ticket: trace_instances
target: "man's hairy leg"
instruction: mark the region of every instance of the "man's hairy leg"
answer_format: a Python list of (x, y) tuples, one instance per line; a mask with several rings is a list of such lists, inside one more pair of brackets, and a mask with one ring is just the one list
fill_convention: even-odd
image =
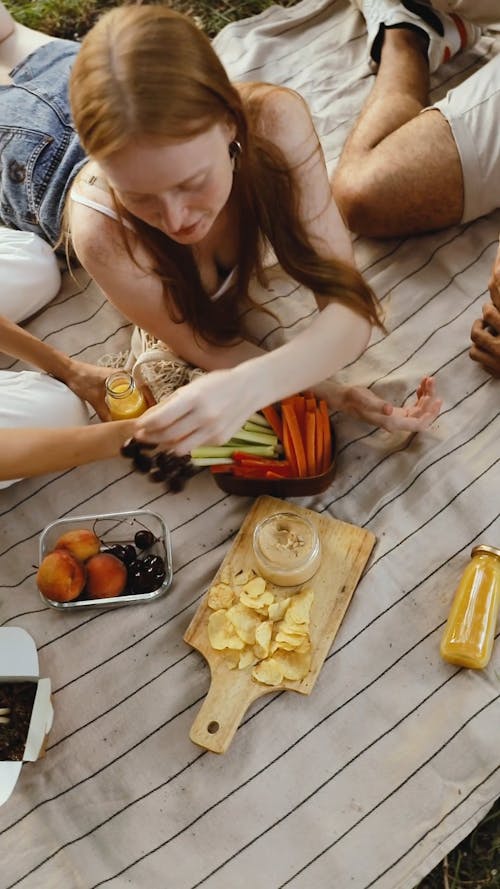
[(374, 87), (353, 130), (347, 140), (333, 178), (333, 194), (350, 229), (366, 236), (387, 237), (419, 233), (446, 227), (460, 222), (463, 211), (463, 179), (459, 155), (448, 123), (439, 111), (418, 114), (428, 104), (429, 74), (424, 38), (407, 28), (390, 28), (385, 31), (380, 64)]

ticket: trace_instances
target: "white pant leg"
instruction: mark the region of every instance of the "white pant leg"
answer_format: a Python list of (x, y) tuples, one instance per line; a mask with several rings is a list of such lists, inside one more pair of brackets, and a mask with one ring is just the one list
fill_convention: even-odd
[(444, 99), (425, 109), (423, 113), (436, 109), (442, 113), (450, 125), (461, 161), (464, 186), (464, 210), (462, 222), (466, 222), (487, 214), (500, 206), (500, 75), (500, 55), (497, 55), (480, 69), (449, 92)]
[(53, 299), (58, 293), (62, 281), (56, 257), (50, 246), (34, 233), (26, 232), (0, 227), (0, 314), (18, 323), (28, 318)]
[[(0, 428), (18, 428), (22, 436), (22, 428), (37, 427), (43, 428), (88, 425), (89, 417), (86, 405), (63, 383), (47, 375), (31, 371), (12, 372), (8, 371), (0, 371)], [(0, 482), (0, 488), (5, 488), (15, 482), (10, 480)]]

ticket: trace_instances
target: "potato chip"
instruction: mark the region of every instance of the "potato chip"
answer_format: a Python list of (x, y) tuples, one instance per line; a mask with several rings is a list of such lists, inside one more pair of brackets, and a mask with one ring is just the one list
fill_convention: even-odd
[(212, 647), (217, 650), (221, 650), (225, 648), (228, 635), (232, 633), (232, 628), (227, 619), (226, 611), (223, 608), (212, 613), (209, 618), (207, 628), (209, 640)]
[(224, 660), (230, 670), (236, 669), (239, 665), (240, 659), (242, 652), (234, 650), (226, 650), (224, 653)]
[(277, 651), (272, 658), (281, 670), (284, 678), (295, 681), (300, 680), (306, 677), (310, 669), (311, 661), (311, 657), (309, 653), (305, 653), (301, 654), (297, 652), (281, 652)]
[[(255, 577), (245, 584), (243, 588), (246, 593), (249, 596), (258, 598), (264, 594), (266, 590), (266, 583), (265, 579), (259, 576), (255, 576)], [(272, 599), (274, 598), (271, 593)]]
[(257, 597), (249, 596), (244, 590), (240, 595), (240, 602), (246, 605), (247, 607), (255, 609), (261, 609), (270, 605), (274, 602), (273, 594), (269, 592), (265, 592), (261, 595)]
[(268, 621), (264, 622), (261, 622), (255, 631), (255, 641), (254, 652), (259, 659), (267, 658), (268, 655), (272, 632), (272, 622)]
[(240, 670), (244, 669), (250, 666), (254, 666), (258, 661), (258, 659), (251, 648), (245, 648), (239, 655), (239, 661), (238, 666)]
[(256, 576), (254, 571), (252, 569), (246, 570), (240, 569), (234, 576), (233, 580), (235, 585), (239, 586), (243, 586), (253, 579)]
[(270, 620), (277, 621), (281, 620), (285, 614), (289, 605), (290, 601), (290, 596), (281, 600), (277, 601), (269, 605), (268, 614)]
[(255, 666), (252, 672), (252, 676), (258, 681), (268, 685), (275, 686), (280, 684), (283, 679), (283, 674), (281, 669), (277, 663), (273, 658), (269, 658), (262, 661)]
[(314, 597), (313, 590), (305, 589), (293, 597), (292, 601), (287, 611), (287, 618), (289, 622), (302, 623), (309, 621), (311, 607)]
[(233, 572), (231, 566), (228, 564), (222, 566), (219, 576), (219, 581), (223, 583), (228, 585), (232, 585), (233, 581)]
[(226, 648), (236, 650), (243, 650), (245, 647), (245, 643), (238, 634), (235, 632), (227, 638)]
[(210, 643), (214, 649), (219, 650), (228, 649), (242, 649), (245, 643), (236, 633), (232, 624), (227, 617), (227, 612), (222, 609), (212, 613), (209, 618), (207, 628)]
[(226, 614), (229, 621), (230, 621), (239, 637), (247, 644), (252, 645), (255, 643), (256, 633), (256, 629), (261, 622), (260, 617), (243, 604), (238, 603), (227, 610)]
[(221, 582), (214, 585), (209, 589), (207, 603), (210, 608), (214, 610), (225, 609), (229, 608), (232, 604), (234, 600), (234, 594), (232, 588), (227, 583)]

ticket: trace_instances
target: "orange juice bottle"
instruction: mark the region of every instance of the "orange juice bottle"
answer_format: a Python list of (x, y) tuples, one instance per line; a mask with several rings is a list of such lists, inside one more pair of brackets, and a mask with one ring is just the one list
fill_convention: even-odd
[(480, 545), (473, 548), (470, 562), (466, 567), (456, 591), (442, 639), (440, 649), (443, 659), (453, 664), (475, 669), (481, 669), (486, 666), (491, 656), (500, 601), (500, 550), (486, 545)]
[(131, 419), (140, 416), (147, 408), (146, 402), (141, 392), (136, 386), (135, 382), (132, 376), (128, 371), (120, 370), (113, 373), (107, 378), (105, 383), (106, 391), (105, 399), (111, 415), (112, 420), (116, 420)]

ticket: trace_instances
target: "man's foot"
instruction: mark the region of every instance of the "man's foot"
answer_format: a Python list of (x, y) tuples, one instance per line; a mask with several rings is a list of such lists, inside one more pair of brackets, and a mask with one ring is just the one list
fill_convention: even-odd
[(364, 0), (351, 0), (352, 5), (359, 9), (365, 17), (367, 25), (370, 54), (374, 62), (379, 63), (385, 29), (401, 27), (419, 32), (428, 40), (427, 53), (430, 72), (434, 72), (438, 67), (458, 53), (473, 45), (481, 36), (481, 29), (455, 14), (447, 14), (433, 8), (428, 0)]

